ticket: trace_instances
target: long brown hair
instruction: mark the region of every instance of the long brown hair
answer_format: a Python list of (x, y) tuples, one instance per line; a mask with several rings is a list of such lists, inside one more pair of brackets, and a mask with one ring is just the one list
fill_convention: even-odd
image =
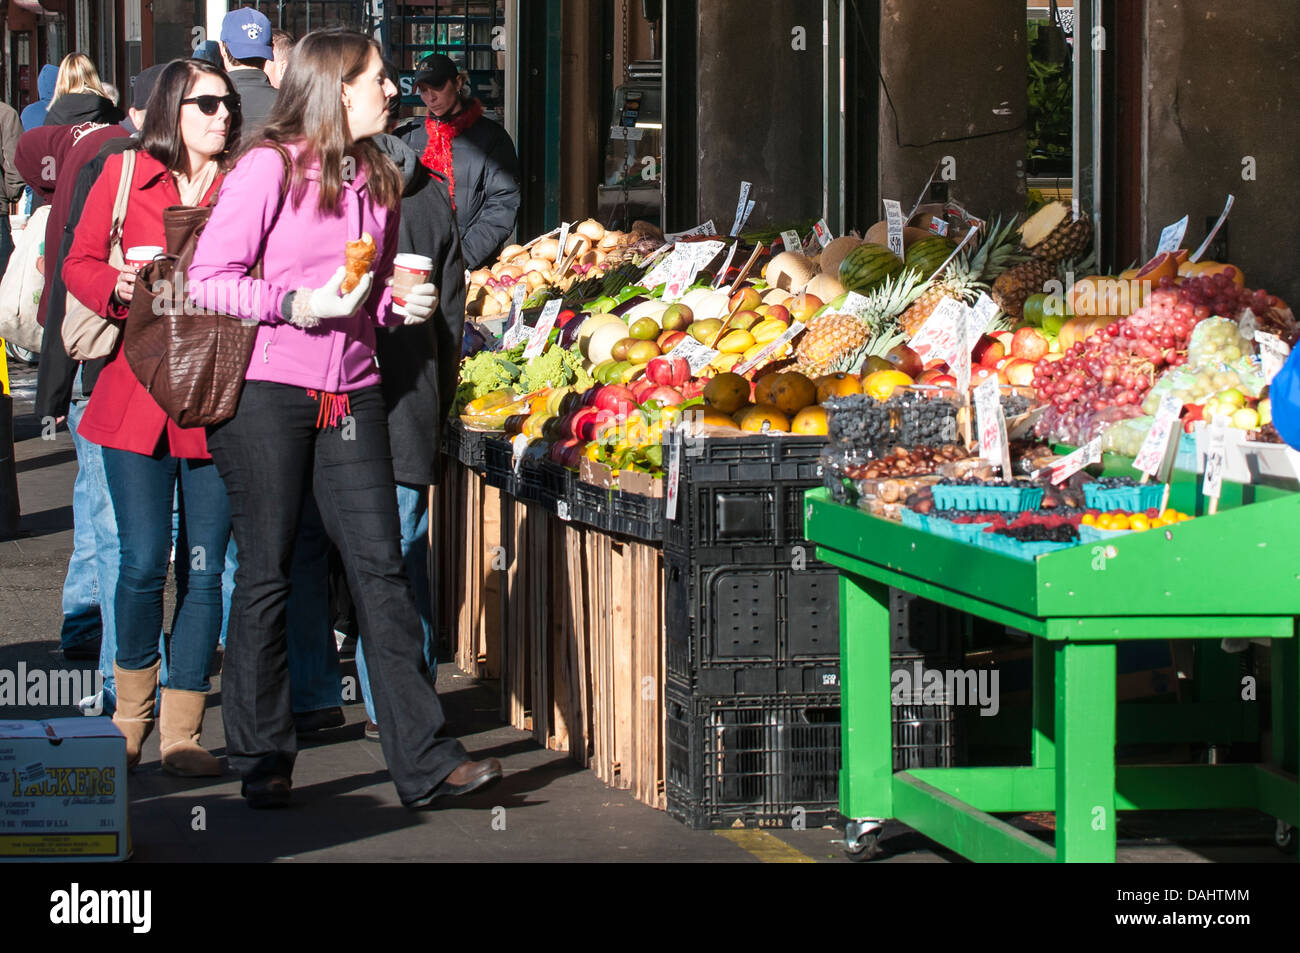
[(369, 193), (376, 203), (391, 210), (398, 208), (403, 184), (397, 168), (368, 140), (352, 141), (342, 97), (342, 84), (353, 82), (368, 67), (372, 50), (383, 59), (379, 44), (363, 34), (343, 28), (310, 32), (294, 46), (290, 64), (281, 81), (275, 105), (257, 140), (249, 139), (241, 150), (241, 155), (266, 142), (283, 147), (295, 142), (303, 146), (290, 181), (293, 205), (300, 205), (306, 192), (306, 169), (317, 163), (320, 169), (320, 211), (325, 214), (337, 214), (343, 187), (345, 159), (349, 158), (365, 171)]
[[(189, 168), (189, 154), (181, 132), (181, 102), (195, 86), (199, 76), (206, 73), (221, 77), (227, 88), (227, 95), (237, 95), (225, 71), (206, 61), (195, 59), (170, 61), (159, 75), (149, 103), (140, 137), (140, 150), (147, 152), (173, 172), (189, 175), (194, 171)], [(228, 121), (225, 150), (216, 157), (222, 169), (227, 168), (229, 158), (238, 148), (241, 125), (241, 112), (233, 110)]]

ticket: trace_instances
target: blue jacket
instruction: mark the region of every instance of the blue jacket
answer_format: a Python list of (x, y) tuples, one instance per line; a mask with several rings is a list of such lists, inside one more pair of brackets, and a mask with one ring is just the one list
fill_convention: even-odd
[(1269, 386), (1269, 395), (1274, 426), (1281, 438), (1292, 447), (1300, 449), (1300, 346), (1293, 351), (1281, 370), (1277, 374)]
[(25, 131), (44, 125), (47, 110), (54, 93), (58, 74), (58, 67), (51, 64), (45, 64), (38, 75), (38, 101), (31, 103), (22, 110), (20, 120)]

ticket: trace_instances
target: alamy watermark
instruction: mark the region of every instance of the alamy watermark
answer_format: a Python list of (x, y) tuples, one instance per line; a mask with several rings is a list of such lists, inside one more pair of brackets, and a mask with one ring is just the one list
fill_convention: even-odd
[(1000, 672), (996, 669), (927, 669), (918, 658), (910, 667), (901, 666), (891, 674), (891, 701), (894, 706), (923, 705), (946, 705), (979, 707), (981, 716), (995, 716), (1000, 709), (999, 688)]
[(77, 707), (81, 699), (92, 699), (82, 711), (85, 715), (96, 716), (102, 714), (103, 673), (95, 670), (71, 669), (28, 669), (26, 663), (20, 661), (16, 670), (0, 669), (0, 707), (50, 706), (63, 707)]

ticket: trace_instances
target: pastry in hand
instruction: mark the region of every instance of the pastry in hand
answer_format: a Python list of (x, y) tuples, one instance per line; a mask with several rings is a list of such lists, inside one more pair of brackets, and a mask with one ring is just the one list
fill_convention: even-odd
[(345, 294), (351, 291), (356, 287), (360, 280), (370, 269), (376, 253), (376, 246), (372, 236), (366, 231), (359, 240), (346, 242), (346, 273), (340, 287), (341, 293)]

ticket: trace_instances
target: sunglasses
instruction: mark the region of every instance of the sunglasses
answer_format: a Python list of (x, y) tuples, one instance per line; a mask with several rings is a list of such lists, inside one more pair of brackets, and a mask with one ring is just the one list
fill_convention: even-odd
[(228, 111), (233, 114), (240, 111), (240, 100), (238, 96), (232, 94), (227, 96), (204, 95), (182, 99), (180, 104), (196, 104), (204, 115), (211, 116), (216, 114), (220, 105), (224, 103)]

